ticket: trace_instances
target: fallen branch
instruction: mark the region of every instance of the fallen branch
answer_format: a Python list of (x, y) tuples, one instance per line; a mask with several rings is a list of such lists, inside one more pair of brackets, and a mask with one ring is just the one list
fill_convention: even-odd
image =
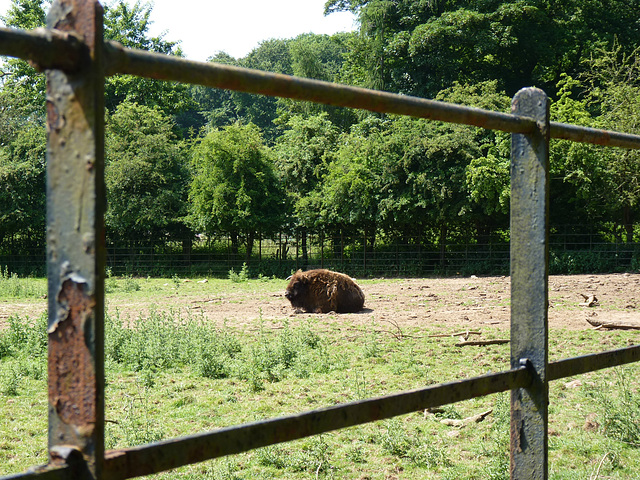
[(474, 331), (466, 330), (466, 331), (450, 334), (437, 334), (429, 335), (428, 338), (432, 338), (453, 337), (459, 337), (461, 336), (467, 338), (471, 335), (480, 335), (483, 333), (479, 331)]
[(511, 341), (507, 339), (493, 339), (495, 340), (473, 341), (463, 341), (459, 342), (454, 345), (458, 347), (467, 346), (479, 346), (492, 345), (505, 344)]
[(450, 426), (455, 426), (453, 427), (461, 428), (466, 426), (472, 423), (478, 423), (484, 420), (488, 415), (492, 413), (492, 408), (486, 411), (461, 420), (457, 419), (444, 419), (440, 420), (440, 423)]
[(393, 331), (383, 330), (383, 331), (392, 335), (398, 340), (400, 340), (404, 338), (413, 338), (413, 336), (409, 335), (403, 333), (398, 323), (394, 320), (382, 319), (382, 321), (390, 323), (397, 331)]
[(633, 330), (640, 330), (640, 322), (626, 321), (603, 321), (592, 319), (587, 318), (586, 321), (593, 326), (599, 329), (610, 329)]
[(582, 303), (577, 304), (580, 306), (592, 307), (600, 305), (599, 304), (598, 299), (593, 295), (587, 296), (583, 294), (579, 294), (586, 300)]

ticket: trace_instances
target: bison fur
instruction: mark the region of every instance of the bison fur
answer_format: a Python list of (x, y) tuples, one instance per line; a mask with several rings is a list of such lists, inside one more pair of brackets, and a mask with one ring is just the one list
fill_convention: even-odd
[(304, 272), (299, 270), (292, 276), (285, 292), (285, 296), (294, 308), (303, 310), (312, 313), (325, 313), (333, 311), (339, 313), (346, 313), (357, 312), (363, 309), (365, 297), (363, 292), (353, 279), (344, 274), (324, 269), (317, 269)]

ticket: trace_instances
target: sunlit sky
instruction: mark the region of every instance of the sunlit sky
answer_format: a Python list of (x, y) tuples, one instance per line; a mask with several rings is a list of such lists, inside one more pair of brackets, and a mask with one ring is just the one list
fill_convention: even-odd
[[(244, 57), (262, 41), (273, 38), (291, 38), (303, 33), (330, 34), (345, 31), (350, 31), (355, 28), (354, 17), (346, 12), (333, 13), (325, 17), (323, 11), (325, 0), (157, 0), (150, 2), (154, 5), (151, 16), (152, 24), (150, 34), (155, 36), (165, 31), (165, 40), (176, 41), (181, 39), (181, 47), (187, 58), (194, 60), (205, 60), (219, 52), (223, 51), (236, 58)], [(4, 16), (11, 4), (11, 0), (0, 0), (0, 14)], [(126, 0), (130, 4), (135, 4), (135, 0)]]

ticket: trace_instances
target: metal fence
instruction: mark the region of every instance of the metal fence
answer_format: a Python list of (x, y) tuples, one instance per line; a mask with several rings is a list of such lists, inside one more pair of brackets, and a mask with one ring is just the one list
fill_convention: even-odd
[[(478, 240), (457, 241), (441, 246), (416, 239), (385, 239), (370, 246), (371, 238), (365, 240), (364, 236), (350, 236), (322, 234), (308, 235), (304, 242), (299, 235), (284, 233), (267, 238), (258, 238), (249, 256), (243, 246), (235, 252), (230, 238), (223, 236), (214, 239), (200, 238), (164, 243), (148, 243), (106, 242), (106, 265), (108, 274), (115, 276), (157, 276), (202, 277), (207, 276), (226, 278), (232, 268), (236, 273), (247, 264), (251, 276), (275, 276), (285, 278), (297, 269), (326, 268), (338, 270), (356, 277), (384, 277), (450, 275), (509, 275), (510, 245), (506, 235), (484, 236)], [(624, 241), (618, 238), (608, 239), (600, 232), (586, 233), (574, 233), (569, 229), (549, 234), (549, 274), (606, 273), (640, 270), (640, 243)], [(44, 276), (46, 271), (46, 253), (43, 247), (22, 249), (21, 253), (12, 253), (11, 248), (0, 249), (0, 269), (23, 276)]]
[[(49, 464), (6, 479), (123, 479), (153, 473), (209, 459), (493, 393), (511, 390), (511, 477), (515, 479), (548, 479), (548, 382), (577, 374), (640, 360), (640, 346), (548, 363), (548, 257), (549, 141), (551, 137), (629, 148), (640, 148), (640, 137), (550, 122), (548, 100), (544, 92), (531, 88), (521, 90), (513, 99), (511, 115), (392, 94), (221, 65), (192, 62), (183, 59), (126, 49), (102, 39), (102, 7), (93, 0), (56, 0), (50, 9), (48, 30), (29, 32), (0, 29), (0, 54), (28, 58), (47, 71), (47, 110), (48, 114), (47, 245), (49, 317), (48, 338)], [(103, 176), (103, 96), (104, 76), (118, 73), (203, 85), (478, 126), (512, 132), (510, 244), (511, 306), (511, 368), (507, 371), (268, 420), (125, 449), (104, 452), (104, 276), (106, 256), (103, 226), (105, 199)]]

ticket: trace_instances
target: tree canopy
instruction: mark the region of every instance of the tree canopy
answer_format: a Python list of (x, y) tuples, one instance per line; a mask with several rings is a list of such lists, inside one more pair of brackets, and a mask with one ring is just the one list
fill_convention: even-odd
[[(200, 233), (231, 236), (234, 251), (244, 246), (249, 256), (256, 238), (282, 231), (301, 235), (305, 249), (308, 232), (324, 231), (364, 237), (370, 246), (384, 238), (401, 237), (442, 247), (451, 242), (474, 242), (489, 234), (508, 232), (510, 137), (506, 133), (222, 90), (116, 75), (106, 79), (106, 177), (109, 207), (105, 218), (109, 239), (166, 243)], [(552, 99), (552, 119), (563, 122), (640, 134), (638, 1), (571, 0), (564, 2), (544, 0), (423, 1), (405, 0), (327, 0), (324, 12), (351, 11), (358, 17), (357, 31), (332, 35), (301, 34), (293, 38), (266, 39), (244, 57), (235, 59), (222, 51), (209, 59), (214, 62), (365, 87), (507, 112), (511, 96), (520, 88), (533, 85), (544, 88)], [(16, 249), (45, 241), (45, 78), (23, 60), (9, 59), (3, 63), (0, 90), (0, 244)], [(638, 240), (640, 205), (640, 158), (636, 152), (558, 141), (551, 146), (551, 223), (553, 229), (592, 230), (630, 242)], [(149, 33), (151, 3), (114, 0), (105, 7), (105, 37), (128, 46), (181, 57), (180, 44)], [(44, 26), (49, 0), (14, 0), (3, 20), (7, 26), (29, 29)]]

